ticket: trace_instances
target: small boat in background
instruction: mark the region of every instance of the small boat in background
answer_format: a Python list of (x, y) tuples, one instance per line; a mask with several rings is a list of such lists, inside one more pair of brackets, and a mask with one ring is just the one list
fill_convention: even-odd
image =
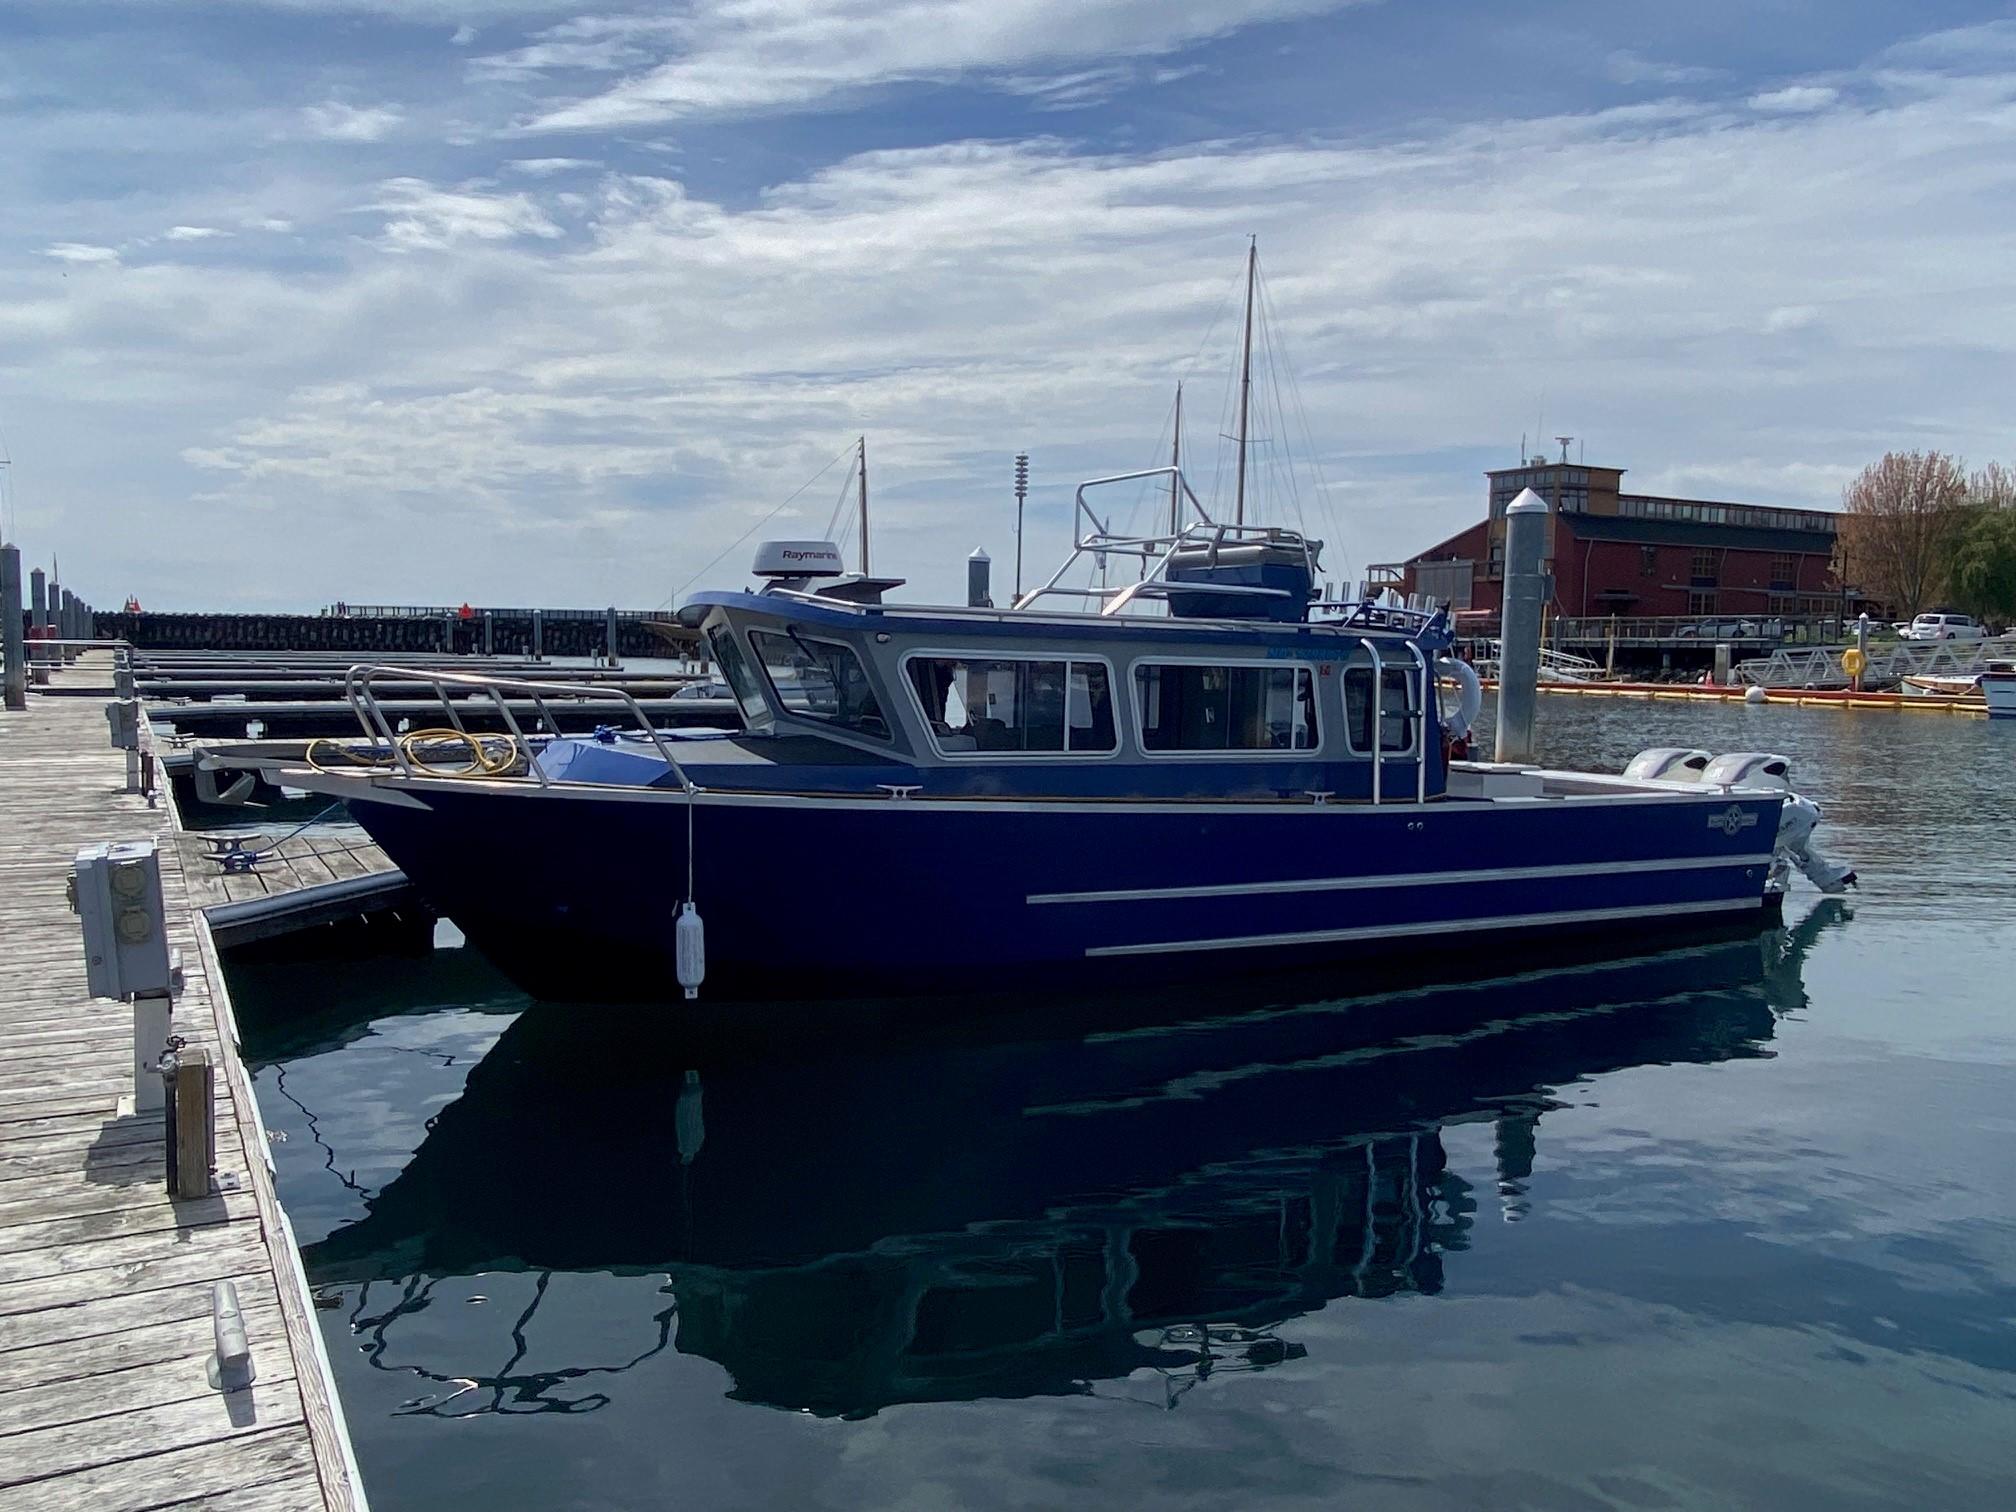
[(1900, 690), (1905, 696), (1950, 701), (1981, 708), (1992, 718), (2016, 718), (2016, 661), (1991, 661), (1982, 672), (1963, 675), (1907, 675), (1900, 680)]
[(1917, 674), (1900, 678), (1899, 690), (1904, 696), (1950, 700), (1980, 700), (1982, 696), (1980, 685), (1980, 674), (1956, 675)]
[(2016, 662), (1996, 661), (1990, 663), (1977, 680), (1989, 717), (1997, 719), (2016, 719)]

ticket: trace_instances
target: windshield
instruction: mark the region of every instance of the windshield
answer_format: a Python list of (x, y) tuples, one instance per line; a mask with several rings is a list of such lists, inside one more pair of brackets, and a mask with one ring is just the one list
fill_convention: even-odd
[(725, 627), (717, 626), (708, 632), (708, 639), (713, 651), (714, 659), (738, 705), (745, 724), (753, 724), (766, 717), (762, 685), (731, 633)]
[(859, 660), (849, 647), (835, 642), (811, 639), (799, 634), (751, 630), (750, 639), (782, 707), (793, 715), (820, 720), (877, 739), (889, 739), (889, 727)]

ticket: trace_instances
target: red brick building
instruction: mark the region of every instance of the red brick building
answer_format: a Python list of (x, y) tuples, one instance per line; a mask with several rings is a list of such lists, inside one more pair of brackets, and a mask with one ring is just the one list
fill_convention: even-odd
[(1505, 506), (1529, 486), (1549, 504), (1547, 566), (1555, 579), (1554, 613), (1567, 616), (1797, 617), (1852, 613), (1861, 603), (1847, 604), (1833, 568), (1837, 516), (1830, 512), (1626, 493), (1620, 488), (1624, 470), (1539, 459), (1522, 466), (1489, 472), (1487, 519), (1387, 571), (1390, 585), (1465, 609), (1496, 612), (1502, 605)]

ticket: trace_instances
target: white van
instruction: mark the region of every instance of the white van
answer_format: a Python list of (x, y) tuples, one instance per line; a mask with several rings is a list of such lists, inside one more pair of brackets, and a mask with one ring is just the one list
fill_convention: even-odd
[(1985, 630), (1971, 615), (1935, 612), (1918, 614), (1901, 633), (1901, 638), (1916, 641), (1950, 640), (1975, 641), (1985, 639)]

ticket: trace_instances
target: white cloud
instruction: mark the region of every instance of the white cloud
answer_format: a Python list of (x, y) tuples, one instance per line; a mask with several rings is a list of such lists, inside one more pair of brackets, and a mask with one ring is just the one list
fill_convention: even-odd
[(547, 157), (513, 160), (504, 165), (508, 170), (536, 178), (544, 178), (579, 169), (590, 169), (596, 166), (592, 160), (569, 157)]
[(472, 24), (466, 23), (457, 27), (450, 39), (452, 45), (460, 47), (468, 45), (474, 41), (478, 34), (478, 28)]
[(173, 242), (191, 242), (231, 236), (230, 232), (215, 227), (186, 225), (174, 225), (164, 235), (164, 239)]
[(110, 265), (119, 263), (119, 252), (113, 247), (72, 242), (61, 242), (44, 249), (44, 256), (72, 265)]
[(1796, 85), (1751, 96), (1748, 102), (1753, 109), (1766, 112), (1789, 114), (1809, 113), (1826, 109), (1835, 103), (1839, 96), (1838, 90), (1828, 86)]
[[(64, 261), (105, 261), (162, 225), (295, 225), (271, 267), (165, 259), (97, 279), (0, 264), (0, 394), (26, 395), (79, 500), (121, 500), (77, 545), (99, 575), (158, 599), (184, 540), (221, 555), (190, 595), (434, 600), (446, 559), (474, 598), (652, 604), (860, 433), (869, 434), (881, 564), (946, 593), (975, 543), (1004, 558), (1003, 477), (1014, 450), (1034, 453), (1029, 559), (1062, 544), (1070, 481), (1158, 460), (1171, 383), (1188, 371), (1193, 473), (1205, 497), (1227, 451), (1213, 439), (1245, 233), (1258, 231), (1277, 335), (1293, 358), (1336, 509), (1302, 498), (1335, 577), (1412, 550), (1475, 519), (1486, 446), (1510, 453), (1545, 390), (1548, 421), (1650, 487), (1797, 503), (1833, 503), (1842, 477), (1891, 446), (1937, 444), (1979, 460), (2006, 453), (2005, 374), (2016, 361), (2016, 161), (2005, 151), (2016, 73), (1916, 76), (1894, 88), (1870, 72), (1841, 76), (1859, 108), (1760, 116), (1736, 98), (1434, 128), (1416, 136), (1192, 143), (1154, 154), (1088, 152), (1063, 142), (957, 142), (853, 156), (753, 195), (713, 198), (668, 176), (532, 168), (351, 183), (352, 155), (317, 151), (244, 183), (242, 205), (193, 188), (45, 221)], [(282, 533), (225, 528), (255, 504), (284, 514)], [(354, 539), (365, 521), (403, 549), (360, 557)], [(806, 506), (791, 528), (821, 529), (829, 500)], [(1264, 503), (1294, 509), (1263, 464)]]
[(1112, 0), (1097, 6), (1074, 0), (803, 0), (791, 5), (730, 0), (699, 0), (675, 17), (597, 19), (552, 29), (530, 48), (487, 62), (496, 70), (521, 74), (565, 69), (632, 70), (647, 57), (661, 57), (656, 65), (590, 97), (543, 111), (527, 129), (574, 130), (646, 124), (688, 117), (741, 115), (798, 109), (850, 91), (896, 82), (1027, 71), (1031, 65), (1073, 60), (1154, 56), (1259, 22), (1340, 9), (1354, 0)]
[(379, 142), (393, 132), (404, 118), (402, 110), (391, 106), (354, 107), (339, 101), (333, 100), (302, 109), (302, 117), (311, 135), (327, 140), (358, 143)]
[(1723, 70), (1706, 66), (1679, 64), (1652, 59), (1630, 50), (1618, 50), (1610, 53), (1604, 61), (1604, 74), (1614, 82), (1625, 84), (1651, 83), (1672, 85), (1709, 82), (1727, 76)]
[(380, 185), (381, 197), (366, 208), (390, 215), (382, 229), (382, 239), (389, 248), (400, 251), (445, 250), (463, 241), (505, 241), (520, 237), (553, 238), (563, 234), (526, 193), (490, 194), (474, 188), (443, 189), (414, 178), (399, 178)]

